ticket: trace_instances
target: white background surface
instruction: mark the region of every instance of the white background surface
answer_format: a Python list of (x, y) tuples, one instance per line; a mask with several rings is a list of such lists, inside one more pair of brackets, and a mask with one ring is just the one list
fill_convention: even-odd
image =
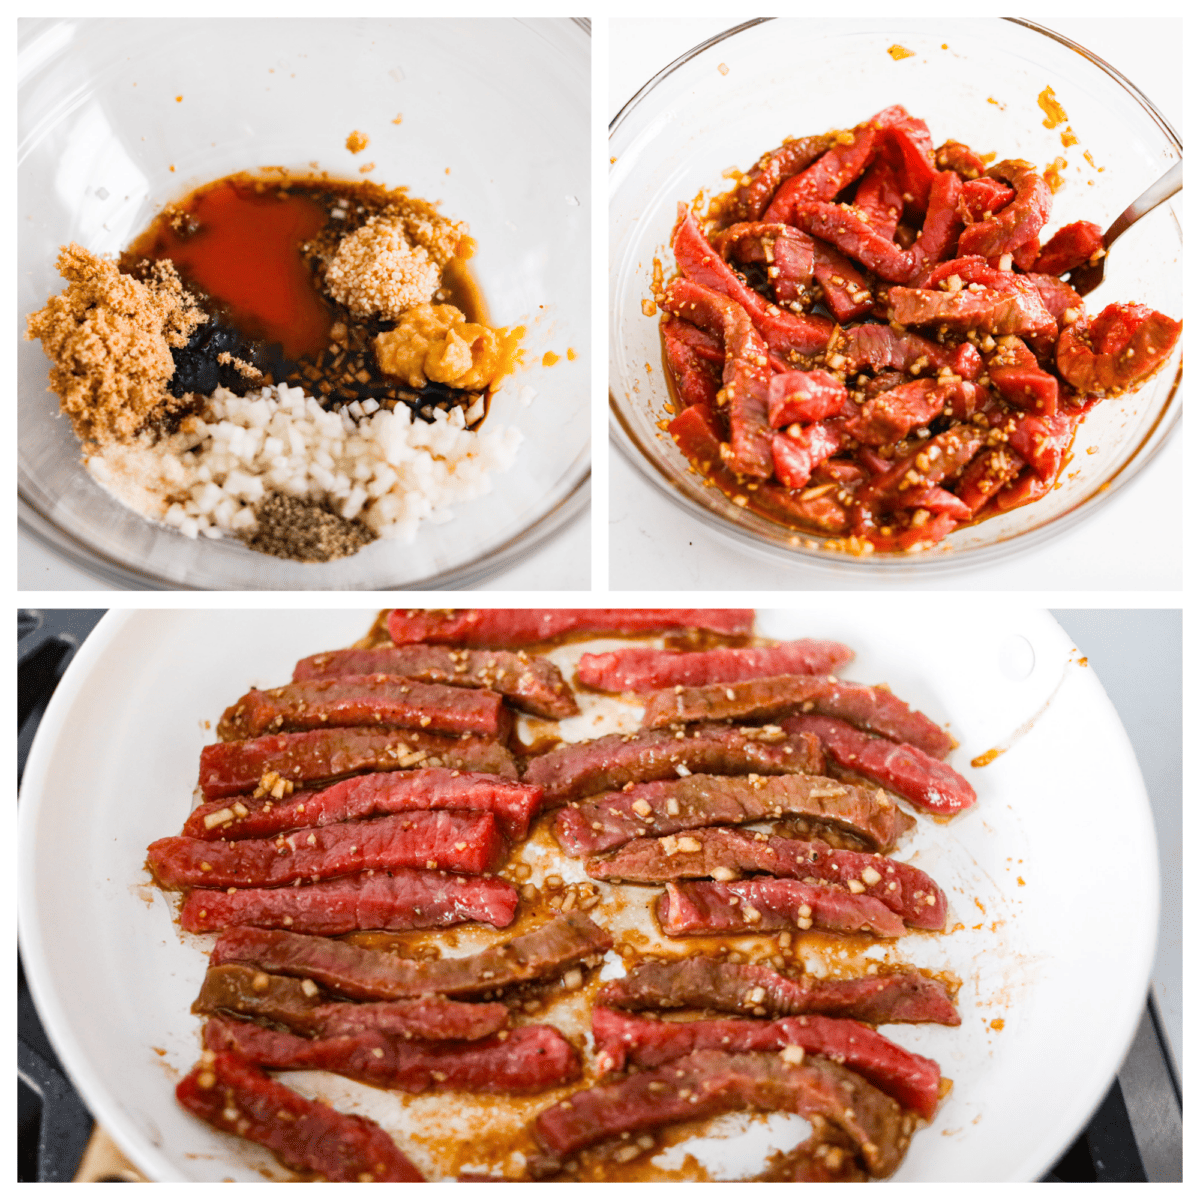
[[(889, 586), (905, 590), (986, 589), (1017, 590), (1026, 588), (1169, 590), (1181, 589), (1183, 439), (1179, 430), (1153, 463), (1093, 519), (1040, 549), (992, 567), (912, 582), (896, 581)], [(845, 588), (845, 580), (808, 565), (784, 566), (725, 540), (656, 491), (615, 450), (610, 452), (610, 587), (616, 590), (656, 589), (705, 590), (717, 588), (822, 590)], [(1183, 138), (1182, 85), (1183, 24), (1178, 20), (1050, 19), (1034, 17), (1102, 57), (1144, 91)], [(659, 71), (694, 46), (748, 18), (750, 14), (713, 19), (613, 19), (610, 31), (609, 118)]]

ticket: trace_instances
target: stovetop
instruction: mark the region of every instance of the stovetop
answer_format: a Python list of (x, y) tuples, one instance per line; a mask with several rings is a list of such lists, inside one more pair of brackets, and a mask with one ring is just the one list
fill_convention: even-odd
[[(1150, 996), (1129, 1055), (1089, 1124), (1042, 1181), (1047, 1182), (1111, 1182), (1180, 1181), (1182, 1177), (1181, 1087), (1173, 1073), (1154, 1002)], [(73, 1181), (95, 1124), (63, 1070), (42, 1027), (18, 961), (18, 1181)], [(72, 656), (103, 615), (101, 610), (19, 610), (18, 615), (18, 783), (39, 721)]]

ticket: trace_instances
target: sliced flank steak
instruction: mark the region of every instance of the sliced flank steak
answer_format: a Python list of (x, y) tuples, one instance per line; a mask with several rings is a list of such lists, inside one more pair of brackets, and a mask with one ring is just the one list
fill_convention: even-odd
[(849, 979), (791, 978), (760, 964), (731, 964), (698, 954), (671, 962), (638, 964), (625, 977), (607, 982), (596, 996), (596, 1003), (629, 1010), (695, 1008), (745, 1015), (779, 1017), (812, 1013), (858, 1020), (873, 1025), (895, 1023), (932, 1023), (956, 1027), (960, 1022), (950, 989), (942, 981), (909, 968)]
[(226, 710), (216, 730), (223, 741), (238, 741), (284, 731), (289, 732), (338, 727), (407, 728), (454, 735), (469, 734), (506, 741), (512, 729), (512, 715), (499, 694), (485, 689), (457, 688), (388, 675), (345, 676), (294, 683), (267, 690), (252, 689)]
[(827, 753), (838, 766), (878, 783), (905, 798), (921, 811), (948, 816), (976, 804), (977, 796), (970, 783), (945, 763), (912, 746), (865, 734), (844, 721), (822, 716), (801, 715), (784, 719), (783, 725), (788, 731), (810, 733), (819, 737)]
[(176, 1087), (176, 1097), (181, 1106), (213, 1127), (268, 1147), (285, 1167), (302, 1172), (312, 1172), (331, 1182), (421, 1182), (425, 1180), (382, 1128), (366, 1118), (341, 1113), (320, 1101), (309, 1100), (268, 1076), (264, 1071), (235, 1053), (221, 1052), (197, 1065)]
[(293, 672), (293, 683), (346, 676), (359, 676), (381, 674), (406, 677), (425, 683), (470, 688), (485, 688), (503, 695), (514, 707), (537, 716), (556, 719), (579, 714), (577, 704), (558, 667), (545, 657), (497, 650), (461, 650), (438, 646), (418, 644), (332, 651), (300, 659)]
[(148, 848), (148, 866), (163, 888), (202, 887), (278, 887), (303, 879), (311, 882), (373, 870), (385, 871), (400, 868), (442, 869), (476, 875), (494, 871), (506, 854), (507, 844), (492, 813), (440, 812), (413, 812), (298, 831), (272, 839), (249, 839), (223, 843), (179, 836), (160, 839)]
[(733, 883), (707, 882), (668, 883), (656, 906), (656, 914), (664, 934), (671, 937), (696, 934), (755, 933), (786, 929), (805, 930), (815, 928), (844, 933), (866, 932), (878, 937), (900, 937), (907, 931), (902, 919), (876, 899), (827, 883), (808, 884), (799, 880), (759, 876)]
[(658, 1069), (640, 1072), (619, 1081), (582, 1090), (540, 1113), (536, 1122), (536, 1135), (547, 1151), (566, 1156), (602, 1140), (738, 1109), (790, 1112), (805, 1116), (821, 1116), (850, 1135), (871, 1174), (876, 1177), (888, 1176), (900, 1165), (912, 1131), (912, 1118), (906, 1118), (897, 1102), (855, 1073), (828, 1060), (815, 1058), (794, 1064), (777, 1053), (734, 1054), (716, 1050), (699, 1050)]
[(388, 618), (388, 630), (396, 645), (425, 642), (478, 648), (517, 649), (571, 635), (628, 636), (680, 633), (697, 630), (729, 636), (747, 636), (753, 631), (754, 609), (492, 609), (422, 610), (393, 609)]
[(232, 963), (209, 968), (191, 1011), (207, 1015), (225, 1013), (267, 1021), (306, 1037), (328, 1037), (355, 1034), (373, 1030), (400, 1039), (476, 1041), (508, 1027), (509, 1009), (502, 1003), (466, 1003), (439, 996), (361, 1003), (334, 1002), (310, 980), (270, 974), (253, 967)]
[(201, 750), (199, 783), (207, 799), (230, 797), (255, 791), (267, 776), (277, 776), (283, 784), (270, 791), (273, 799), (282, 799), (294, 786), (328, 781), (369, 771), (440, 767), (517, 778), (516, 764), (509, 751), (494, 740), (475, 737), (453, 737), (412, 730), (337, 729), (268, 735), (240, 742), (214, 743)]
[(880, 789), (866, 789), (816, 775), (742, 776), (690, 775), (680, 779), (641, 784), (563, 808), (555, 818), (554, 834), (565, 852), (577, 858), (610, 850), (642, 836), (661, 836), (714, 825), (733, 825), (793, 815), (808, 817), (849, 832), (880, 851), (888, 851), (916, 822)]
[(803, 639), (765, 647), (725, 648), (693, 652), (634, 647), (603, 653), (582, 655), (578, 665), (579, 679), (587, 686), (606, 692), (649, 692), (678, 685), (693, 686), (790, 674), (826, 674), (851, 660), (855, 655), (850, 648), (838, 642)]
[(863, 1024), (850, 1020), (811, 1015), (765, 1020), (738, 1018), (669, 1021), (635, 1016), (598, 1005), (592, 1013), (592, 1030), (601, 1071), (624, 1071), (628, 1065), (654, 1068), (698, 1050), (715, 1049), (735, 1053), (755, 1051), (780, 1051), (791, 1045), (832, 1060), (852, 1069), (903, 1105), (928, 1120), (935, 1114), (941, 1095), (941, 1067), (931, 1059), (910, 1052)]
[(376, 1030), (311, 1039), (267, 1029), (253, 1023), (216, 1017), (209, 1020), (204, 1027), (204, 1046), (213, 1051), (231, 1050), (249, 1061), (271, 1070), (326, 1070), (375, 1085), (410, 1092), (454, 1090), (506, 1094), (538, 1091), (570, 1082), (580, 1074), (578, 1051), (552, 1026), (529, 1025), (475, 1042), (421, 1042), (392, 1037)]
[(278, 800), (269, 793), (258, 797), (246, 795), (209, 801), (196, 808), (185, 823), (182, 835), (206, 840), (260, 838), (299, 828), (314, 828), (394, 813), (453, 809), (493, 813), (505, 836), (514, 842), (524, 838), (541, 804), (541, 789), (498, 776), (439, 768), (381, 772), (354, 777), (317, 791), (295, 791)]
[(637, 838), (606, 857), (589, 859), (586, 870), (592, 878), (617, 882), (652, 883), (707, 877), (727, 882), (747, 873), (759, 872), (774, 876), (834, 882), (878, 900), (913, 926), (930, 929), (943, 929), (946, 915), (946, 897), (934, 881), (919, 869), (880, 855), (835, 849), (822, 842), (772, 836), (726, 828), (702, 828), (687, 834)]
[(247, 924), (331, 936), (359, 930), (407, 930), (440, 928), (477, 920), (500, 928), (513, 922), (518, 903), (517, 891), (508, 883), (494, 877), (460, 876), (441, 871), (400, 869), (391, 874), (367, 872), (303, 886), (219, 890), (195, 888), (188, 894), (180, 913), (181, 927), (190, 932), (209, 932)]
[(598, 960), (613, 944), (611, 935), (582, 913), (574, 912), (558, 916), (532, 931), (471, 955), (433, 960), (401, 958), (398, 954), (359, 947), (326, 938), (255, 928), (230, 928), (219, 937), (210, 957), (210, 967), (234, 962), (254, 966), (266, 972), (308, 979), (335, 993), (359, 1000), (388, 1000), (434, 994), (449, 996), (478, 996), (523, 982), (554, 978), (583, 961)]
[(532, 759), (525, 768), (521, 782), (543, 787), (546, 807), (620, 788), (627, 784), (674, 778), (687, 773), (722, 775), (752, 772), (764, 775), (819, 774), (825, 769), (817, 738), (790, 738), (778, 727), (741, 728), (703, 724), (679, 731), (664, 730), (610, 735), (587, 742), (564, 745)]
[(941, 760), (954, 746), (953, 738), (927, 717), (910, 707), (885, 688), (850, 683), (831, 676), (785, 675), (734, 683), (664, 689), (650, 695), (646, 701), (643, 728), (654, 729), (674, 724), (704, 721), (773, 719), (805, 711), (840, 718), (869, 732), (912, 745)]

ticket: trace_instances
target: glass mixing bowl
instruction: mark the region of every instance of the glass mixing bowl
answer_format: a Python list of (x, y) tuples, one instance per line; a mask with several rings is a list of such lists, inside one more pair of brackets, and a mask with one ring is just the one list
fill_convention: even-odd
[[(528, 364), (494, 405), (485, 427), (517, 425), (525, 439), (514, 467), (494, 476), (491, 494), (456, 507), (450, 522), (424, 525), (413, 545), (376, 541), (352, 557), (324, 564), (300, 564), (252, 552), (232, 538), (193, 541), (128, 511), (95, 483), (80, 464), (78, 443), (47, 387), (47, 362), (38, 343), (21, 342), (19, 353), (19, 511), (22, 524), (72, 563), (121, 586), (232, 589), (373, 589), (466, 586), (492, 575), (550, 536), (586, 508), (590, 464), (589, 265), (590, 257), (588, 132), (590, 41), (585, 24), (568, 20), (67, 20), (23, 21), (19, 41), (18, 312), (33, 312), (63, 286), (53, 266), (60, 246), (73, 240), (98, 253), (122, 250), (162, 206), (202, 183), (239, 170), (279, 165), (357, 179), (366, 159), (376, 164), (367, 178), (442, 203), (444, 212), (468, 223), (479, 248), (472, 265), (495, 323), (525, 325)], [(355, 157), (344, 148), (353, 129), (369, 134), (370, 147)], [(537, 393), (527, 405), (518, 398), (525, 384)], [(542, 366), (547, 350), (562, 361)]]
[[(805, 562), (861, 579), (952, 571), (987, 564), (1042, 543), (1103, 509), (1104, 504), (1151, 462), (1178, 425), (1181, 412), (1182, 342), (1161, 373), (1135, 393), (1097, 405), (1081, 425), (1057, 488), (1034, 504), (956, 531), (935, 549), (919, 555), (873, 555), (861, 558), (823, 550), (819, 536), (801, 534), (739, 508), (694, 472), (660, 426), (669, 397), (663, 375), (658, 316), (643, 315), (656, 258), (669, 278), (675, 267), (668, 243), (678, 202), (728, 189), (727, 169), (746, 168), (785, 138), (850, 126), (895, 103), (928, 122), (935, 146), (952, 137), (978, 150), (1047, 164), (1066, 159), (1047, 234), (1076, 219), (1093, 220), (1106, 229), (1131, 201), (1182, 157), (1181, 140), (1149, 100), (1114, 69), (1078, 45), (1030, 22), (997, 19), (895, 20), (764, 20), (741, 25), (697, 47), (660, 72), (615, 116), (610, 129), (610, 438), (637, 470), (665, 495), (730, 539), (782, 561)], [(1114, 248), (1103, 285), (1086, 299), (1093, 314), (1112, 301), (1137, 301), (1179, 319), (1182, 315), (1181, 194), (1138, 222)], [(1080, 142), (1064, 149), (1060, 127), (1047, 130), (1036, 98), (1050, 84)], [(886, 51), (898, 43), (914, 54), (895, 61)]]

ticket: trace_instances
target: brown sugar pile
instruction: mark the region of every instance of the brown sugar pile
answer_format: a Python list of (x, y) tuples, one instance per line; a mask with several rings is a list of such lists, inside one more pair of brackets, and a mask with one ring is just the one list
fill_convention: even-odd
[(167, 389), (175, 369), (171, 348), (185, 346), (193, 329), (208, 319), (187, 294), (173, 265), (166, 261), (156, 263), (144, 282), (120, 273), (115, 261), (92, 254), (74, 242), (60, 252), (56, 267), (69, 286), (27, 319), (27, 339), (39, 339), (51, 362), (50, 383), (81, 442), (101, 446), (130, 440), (154, 418), (182, 405)]

